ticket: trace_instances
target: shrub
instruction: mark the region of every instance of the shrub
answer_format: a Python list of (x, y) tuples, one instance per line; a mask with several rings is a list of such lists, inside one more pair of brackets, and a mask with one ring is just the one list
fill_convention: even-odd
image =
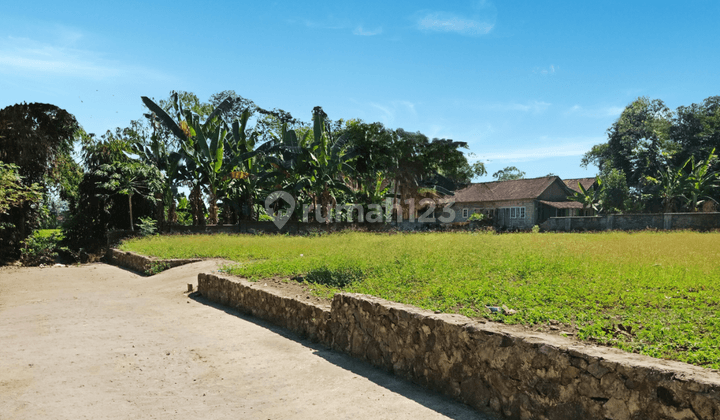
[(305, 278), (306, 281), (311, 283), (320, 284), (332, 287), (342, 288), (353, 283), (362, 281), (365, 277), (363, 271), (357, 268), (349, 268), (349, 267), (333, 269), (326, 267), (322, 267), (308, 272)]
[(60, 236), (54, 233), (48, 236), (37, 233), (30, 236), (23, 241), (23, 245), (21, 249), (21, 260), (24, 266), (36, 266), (42, 264), (52, 264), (58, 256), (58, 244), (60, 240)]
[(467, 220), (472, 222), (473, 221), (481, 221), (485, 219), (485, 215), (481, 213), (473, 213)]
[(160, 262), (156, 261), (151, 263), (149, 269), (145, 270), (145, 274), (151, 276), (157, 274), (170, 268), (169, 264), (165, 262), (159, 261)]
[(141, 236), (145, 236), (154, 235), (157, 231), (156, 221), (150, 217), (146, 217), (144, 218), (140, 218), (140, 222), (137, 227), (140, 229)]

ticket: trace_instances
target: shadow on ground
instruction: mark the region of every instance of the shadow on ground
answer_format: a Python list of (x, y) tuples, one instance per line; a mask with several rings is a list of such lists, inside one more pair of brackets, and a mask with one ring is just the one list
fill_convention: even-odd
[[(312, 350), (313, 354), (331, 363), (356, 375), (363, 377), (376, 384), (392, 392), (414, 401), (442, 415), (455, 420), (462, 420), (467, 419), (467, 413), (458, 413), (458, 405), (464, 410), (474, 410), (468, 406), (424, 388), (364, 362), (356, 359), (348, 355), (331, 350), (319, 343), (314, 343), (280, 327), (258, 318), (210, 301), (202, 296), (199, 292), (189, 293), (188, 297), (204, 305), (209, 306), (257, 325), (285, 338)], [(492, 420), (497, 419), (484, 413), (476, 412), (481, 419)]]

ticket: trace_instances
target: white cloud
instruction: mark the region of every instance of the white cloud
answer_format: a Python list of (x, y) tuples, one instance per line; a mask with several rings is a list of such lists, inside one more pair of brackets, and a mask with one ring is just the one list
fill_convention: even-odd
[(382, 28), (370, 29), (365, 29), (361, 26), (357, 26), (353, 31), (354, 36), (355, 35), (364, 36), (371, 36), (378, 35), (382, 33)]
[(587, 117), (599, 118), (618, 117), (620, 116), (624, 109), (624, 107), (620, 106), (612, 106), (589, 108), (585, 108), (581, 106), (576, 104), (563, 113), (567, 116), (570, 115), (577, 115)]
[(497, 10), (493, 3), (487, 0), (480, 0), (471, 5), (469, 13), (457, 13), (445, 11), (431, 10), (421, 10), (415, 13), (412, 18), (415, 21), (417, 29), (428, 32), (438, 32), (455, 33), (467, 36), (480, 36), (485, 35), (491, 32), (495, 25), (497, 17)]
[(604, 137), (573, 139), (557, 139), (551, 140), (546, 137), (542, 137), (533, 143), (540, 144), (545, 144), (552, 143), (552, 146), (524, 147), (513, 147), (512, 150), (504, 150), (492, 151), (488, 153), (479, 153), (479, 161), (499, 161), (518, 162), (533, 161), (548, 158), (557, 157), (582, 156), (595, 145), (606, 141)]
[(619, 106), (613, 106), (605, 108), (603, 110), (606, 116), (620, 116), (624, 110), (626, 108)]
[(395, 100), (388, 103), (389, 104), (369, 103), (369, 105), (381, 111), (382, 115), (374, 118), (380, 118), (385, 125), (390, 125), (394, 123), (398, 112), (407, 116), (408, 112), (413, 118), (417, 118), (417, 112), (415, 108), (415, 104), (411, 102), (402, 100)]
[(466, 18), (455, 14), (444, 12), (427, 12), (417, 18), (416, 22), (417, 28), (424, 31), (445, 32), (453, 32), (470, 36), (476, 36), (488, 34), (494, 27), (494, 21), (489, 21), (477, 19)]
[(156, 79), (162, 79), (168, 77), (157, 72), (137, 66), (130, 66), (114, 60), (105, 59), (102, 54), (69, 46), (77, 43), (83, 36), (78, 32), (67, 32), (60, 37), (57, 44), (46, 43), (24, 38), (8, 37), (0, 40), (0, 73), (11, 73), (15, 75), (41, 75), (87, 78), (98, 80), (121, 77), (134, 77), (141, 76)]
[(333, 30), (342, 29), (346, 29), (352, 26), (350, 22), (346, 19), (340, 19), (330, 15), (326, 20), (322, 21), (312, 21), (306, 19), (302, 21), (305, 26), (309, 28), (331, 29)]
[(480, 108), (484, 109), (500, 111), (511, 111), (530, 112), (536, 114), (542, 113), (546, 111), (552, 104), (547, 102), (534, 100), (524, 103), (502, 103), (485, 105), (481, 105)]
[(556, 73), (560, 68), (561, 67), (552, 64), (548, 67), (540, 68), (541, 67), (536, 67), (533, 69), (533, 73), (547, 75), (551, 75)]
[(543, 112), (549, 108), (552, 104), (542, 101), (533, 101), (525, 104), (511, 104), (510, 107), (511, 110), (516, 110), (526, 112), (539, 113)]
[[(346, 30), (350, 29), (354, 35), (363, 36), (373, 36), (381, 34), (383, 31), (381, 27), (369, 29), (362, 26), (364, 25), (354, 24), (351, 20), (344, 18), (340, 18), (330, 15), (326, 19), (318, 20), (312, 20), (304, 19), (300, 20), (302, 24), (309, 28), (317, 29)], [(297, 22), (296, 20), (292, 20), (289, 22)]]

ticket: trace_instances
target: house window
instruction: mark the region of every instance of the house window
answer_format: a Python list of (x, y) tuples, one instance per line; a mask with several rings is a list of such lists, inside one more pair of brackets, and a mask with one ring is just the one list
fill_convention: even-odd
[(525, 207), (511, 207), (510, 210), (510, 218), (513, 219), (517, 218), (524, 219), (525, 217)]
[(466, 219), (469, 217), (469, 209), (467, 208), (463, 208), (462, 211), (462, 217)]

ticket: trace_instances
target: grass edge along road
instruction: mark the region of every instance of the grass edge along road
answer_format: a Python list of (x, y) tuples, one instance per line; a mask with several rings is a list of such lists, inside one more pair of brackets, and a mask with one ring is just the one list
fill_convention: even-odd
[[(642, 231), (587, 234), (555, 234), (429, 233), (387, 234), (350, 232), (317, 236), (249, 235), (184, 235), (154, 236), (128, 240), (119, 247), (124, 250), (161, 258), (219, 257), (239, 262), (227, 272), (254, 280), (273, 277), (297, 278), (310, 284), (315, 294), (329, 298), (338, 290), (367, 294), (436, 311), (448, 312), (537, 328), (566, 330), (580, 339), (655, 357), (680, 361), (720, 370), (720, 245), (720, 233)], [(488, 307), (505, 309), (493, 313)]]

